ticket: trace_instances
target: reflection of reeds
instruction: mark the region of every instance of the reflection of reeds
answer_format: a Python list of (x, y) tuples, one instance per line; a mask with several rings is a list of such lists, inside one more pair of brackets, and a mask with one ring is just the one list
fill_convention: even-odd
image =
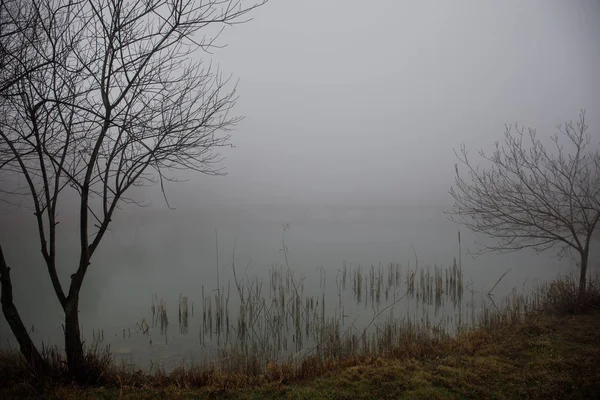
[[(405, 286), (401, 284), (401, 266), (393, 262), (385, 266), (373, 264), (365, 276), (361, 267), (344, 263), (336, 278), (337, 300), (332, 306), (338, 305), (332, 310), (327, 307), (325, 271), (319, 267), (319, 286), (322, 292), (319, 296), (303, 295), (304, 277), (296, 275), (289, 267), (273, 266), (268, 273), (268, 290), (263, 292), (263, 283), (257, 279), (250, 279), (244, 274), (240, 280), (233, 265), (233, 274), (238, 295), (238, 307), (231, 325), (229, 321), (229, 289), (215, 290), (214, 296), (203, 296), (203, 319), (199, 337), (202, 344), (212, 343), (220, 355), (229, 354), (227, 360), (253, 360), (252, 365), (266, 366), (270, 362), (288, 357), (295, 361), (314, 353), (318, 358), (355, 356), (366, 352), (374, 355), (383, 354), (392, 343), (431, 336), (436, 337), (444, 336), (453, 320), (435, 317), (451, 295), (458, 295), (460, 276), (457, 268), (444, 268), (437, 266), (433, 268), (409, 269), (406, 274)], [(356, 320), (347, 322), (344, 309), (345, 283), (350, 277), (352, 292), (359, 308), (365, 303), (374, 313), (372, 322), (364, 329), (355, 324)], [(394, 316), (394, 304), (411, 298), (418, 298), (417, 309), (404, 316)], [(436, 315), (429, 315), (430, 306)], [(414, 311), (421, 313), (418, 320)], [(333, 311), (333, 316), (328, 315), (328, 311)]]
[(152, 325), (154, 327), (160, 324), (161, 334), (166, 334), (168, 326), (168, 319), (166, 307), (166, 303), (162, 297), (159, 301), (157, 294), (154, 294), (152, 301), (152, 314), (153, 312)]
[(92, 334), (92, 341), (95, 343), (100, 343), (104, 341), (104, 329), (101, 329), (97, 330), (93, 329)]
[(145, 318), (140, 322), (136, 323), (136, 333), (141, 333), (144, 335), (149, 335), (149, 332), (150, 328)]
[(188, 330), (188, 320), (189, 316), (188, 311), (188, 297), (180, 294), (179, 299), (179, 309), (178, 313), (180, 333), (187, 334)]
[[(252, 373), (262, 373), (273, 363), (288, 362), (294, 364), (311, 357), (320, 360), (369, 356), (376, 357), (388, 355), (400, 346), (407, 346), (419, 340), (435, 340), (460, 331), (471, 325), (490, 325), (500, 320), (518, 320), (526, 309), (532, 309), (534, 300), (516, 292), (505, 302), (495, 306), (478, 294), (472, 283), (464, 287), (460, 263), (455, 260), (448, 266), (420, 266), (418, 261), (404, 269), (398, 263), (374, 264), (367, 268), (345, 262), (335, 276), (335, 290), (331, 279), (328, 286), (325, 269), (318, 267), (319, 281), (307, 279), (290, 268), (286, 255), (286, 264), (272, 266), (267, 272), (266, 281), (237, 272), (233, 262), (233, 297), (230, 283), (205, 291), (203, 285), (199, 294), (202, 317), (198, 319), (199, 331), (198, 339), (206, 352), (206, 357), (214, 356), (211, 362), (221, 368)], [(152, 299), (153, 326), (161, 325), (161, 333), (166, 334), (168, 322), (165, 302), (155, 294)], [(188, 333), (188, 296), (179, 295), (179, 315), (180, 333)], [(468, 290), (471, 295), (463, 310), (463, 290)]]

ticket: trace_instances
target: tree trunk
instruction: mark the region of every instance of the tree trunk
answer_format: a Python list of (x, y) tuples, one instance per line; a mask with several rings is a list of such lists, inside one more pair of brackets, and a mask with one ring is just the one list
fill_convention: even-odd
[(13, 297), (12, 284), (10, 276), (10, 269), (7, 265), (0, 245), (0, 283), (1, 293), (0, 298), (3, 313), (20, 347), (21, 352), (25, 358), (29, 366), (37, 377), (42, 378), (49, 370), (48, 364), (44, 361), (33, 342), (20, 316), (16, 307), (13, 302)]
[(584, 301), (586, 292), (586, 283), (587, 271), (588, 263), (589, 249), (586, 249), (581, 255), (581, 268), (580, 272), (579, 291), (579, 301), (580, 303)]
[(78, 307), (78, 298), (74, 298), (72, 299), (68, 299), (66, 308), (65, 309), (65, 326), (64, 330), (65, 336), (65, 347), (69, 372), (72, 378), (78, 381), (85, 378), (85, 371), (83, 345), (80, 333)]

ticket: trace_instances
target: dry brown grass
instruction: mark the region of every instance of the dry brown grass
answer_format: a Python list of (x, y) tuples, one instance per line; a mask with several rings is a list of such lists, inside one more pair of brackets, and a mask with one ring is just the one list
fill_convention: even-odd
[(579, 295), (579, 279), (573, 274), (566, 274), (553, 281), (548, 283), (540, 288), (541, 298), (542, 304), (541, 309), (548, 313), (557, 315), (576, 314), (582, 313), (600, 308), (600, 275), (598, 274), (588, 276), (585, 295), (581, 299)]

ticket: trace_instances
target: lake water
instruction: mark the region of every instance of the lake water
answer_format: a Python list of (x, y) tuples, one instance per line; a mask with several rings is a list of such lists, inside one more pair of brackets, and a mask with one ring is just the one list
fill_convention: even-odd
[[(82, 290), (81, 319), (83, 333), (89, 342), (97, 332), (102, 332), (105, 345), (132, 363), (145, 368), (161, 361), (168, 368), (179, 359), (202, 358), (215, 327), (206, 328), (201, 312), (207, 308), (206, 297), (214, 298), (219, 280), (223, 295), (229, 290), (229, 328), (237, 332), (236, 319), (240, 304), (239, 294), (233, 281), (232, 264), (234, 257), (238, 279), (246, 282), (246, 292), (251, 289), (251, 280), (264, 283), (261, 296), (271, 300), (269, 290), (273, 267), (281, 272), (283, 283), (289, 266), (297, 282), (302, 284), (302, 303), (307, 297), (326, 302), (326, 314), (339, 319), (344, 318), (343, 326), (366, 324), (376, 310), (372, 301), (357, 301), (350, 276), (359, 266), (366, 277), (371, 269), (388, 281), (389, 263), (397, 263), (401, 273), (400, 285), (380, 294), (379, 310), (402, 295), (410, 268), (415, 268), (415, 251), (421, 270), (452, 267), (454, 258), (459, 258), (458, 225), (447, 220), (442, 207), (427, 206), (377, 207), (339, 206), (250, 206), (238, 207), (213, 206), (204, 208), (168, 210), (154, 208), (125, 210), (116, 215), (115, 221), (94, 258)], [(3, 232), (0, 239), (12, 271), (15, 290), (15, 301), (35, 340), (47, 344), (62, 344), (60, 308), (51, 288), (39, 251), (39, 245), (32, 218), (24, 212), (15, 212), (8, 223), (18, 227), (15, 232)], [(462, 278), (477, 293), (487, 293), (503, 274), (510, 269), (494, 290), (496, 298), (503, 298), (515, 287), (525, 290), (573, 269), (574, 262), (568, 259), (556, 260), (550, 252), (538, 255), (531, 251), (471, 258), (466, 252), (475, 249), (473, 234), (462, 229)], [(77, 238), (67, 232), (59, 239), (60, 265), (64, 283), (77, 262)], [(159, 326), (152, 327), (152, 308), (154, 294), (165, 302), (170, 324), (167, 335), (161, 335)], [(184, 334), (178, 328), (178, 307), (180, 296), (187, 296), (189, 326)], [(16, 344), (3, 318), (0, 327), (0, 339), (3, 346)], [(455, 310), (446, 302), (441, 308), (441, 314), (454, 318)], [(136, 332), (144, 319), (151, 328), (147, 335)], [(346, 289), (340, 290), (344, 262), (348, 275)], [(284, 235), (288, 258), (286, 263), (282, 240), (283, 224), (290, 224)], [(291, 352), (298, 339), (292, 330), (289, 339)], [(305, 306), (300, 306), (300, 311), (310, 314)], [(411, 314), (410, 303), (404, 313)], [(67, 231), (75, 225), (66, 223)]]

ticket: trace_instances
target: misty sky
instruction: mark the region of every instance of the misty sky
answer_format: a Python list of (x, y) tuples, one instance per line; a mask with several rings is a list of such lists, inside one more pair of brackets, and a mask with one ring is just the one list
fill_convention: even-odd
[[(298, 203), (359, 204), (448, 203), (447, 191), (453, 180), (455, 158), (452, 150), (464, 143), (474, 151), (501, 139), (505, 123), (515, 122), (537, 128), (539, 134), (554, 134), (554, 125), (577, 117), (580, 109), (586, 109), (590, 132), (600, 140), (600, 80), (598, 73), (600, 62), (600, 1), (388, 1), (274, 0), (255, 12), (253, 22), (227, 29), (220, 39), (227, 47), (215, 52), (213, 58), (224, 72), (239, 80), (239, 101), (234, 111), (246, 117), (231, 136), (235, 148), (224, 152), (227, 178), (193, 176), (189, 183), (169, 186), (172, 202), (179, 207), (210, 203)], [(160, 203), (158, 190), (149, 189)]]
[[(541, 137), (556, 133), (555, 125), (578, 117), (580, 109), (587, 109), (587, 122), (597, 145), (600, 139), (600, 2), (596, 0), (576, 1), (438, 1), (272, 0), (251, 14), (253, 21), (225, 29), (218, 43), (227, 46), (211, 54), (196, 53), (206, 63), (218, 63), (220, 71), (238, 81), (239, 100), (232, 113), (245, 118), (232, 133), (232, 149), (223, 149), (226, 178), (179, 172), (175, 176), (189, 181), (167, 185), (171, 205), (179, 209), (216, 204), (320, 204), (403, 205), (426, 204), (448, 206), (451, 201), (448, 191), (454, 180), (455, 149), (464, 143), (472, 154), (502, 139), (505, 124), (516, 123), (535, 128)], [(158, 187), (131, 190), (134, 198), (151, 201), (158, 208), (167, 208)], [(65, 207), (78, 200), (74, 197), (62, 200)]]

